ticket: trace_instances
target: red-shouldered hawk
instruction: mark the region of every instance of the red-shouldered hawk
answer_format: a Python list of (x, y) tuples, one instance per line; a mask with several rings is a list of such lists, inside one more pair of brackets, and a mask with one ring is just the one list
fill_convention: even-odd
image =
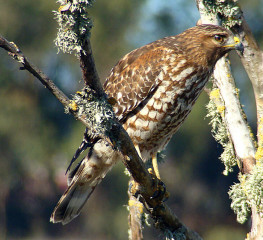
[[(192, 107), (212, 73), (216, 62), (229, 51), (235, 49), (241, 50), (242, 46), (238, 38), (234, 37), (229, 31), (221, 27), (212, 25), (200, 25), (189, 29), (178, 35), (164, 38), (130, 52), (121, 59), (112, 70), (104, 85), (105, 92), (111, 97), (116, 99), (117, 103), (114, 107), (115, 114), (120, 122), (127, 131), (138, 151), (144, 161), (156, 156), (157, 152), (163, 149), (191, 111)], [(96, 186), (111, 168), (121, 157), (120, 153), (116, 152), (104, 140), (100, 140), (90, 149), (88, 154), (69, 175), (68, 181), (69, 187), (61, 198), (51, 217), (52, 223), (61, 222), (65, 225), (78, 215), (81, 209)], [(81, 152), (86, 144), (85, 139), (81, 147), (77, 152)]]

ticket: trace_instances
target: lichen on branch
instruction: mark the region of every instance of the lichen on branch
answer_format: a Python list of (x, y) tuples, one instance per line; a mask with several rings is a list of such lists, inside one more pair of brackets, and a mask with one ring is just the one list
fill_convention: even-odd
[(241, 25), (242, 21), (242, 12), (240, 8), (237, 3), (239, 1), (235, 0), (203, 0), (204, 4), (209, 12), (212, 14), (220, 15), (221, 24), (226, 28), (230, 28), (236, 25)]
[(103, 97), (99, 98), (96, 95), (93, 90), (86, 86), (80, 91), (75, 94), (70, 102), (69, 106), (65, 108), (66, 113), (75, 112), (78, 116), (80, 118), (84, 117), (87, 122), (89, 126), (88, 133), (92, 138), (99, 137), (101, 138), (106, 135), (108, 138), (111, 133), (115, 119), (111, 104)]
[(257, 162), (257, 163), (250, 174), (239, 174), (239, 180), (240, 182), (233, 185), (228, 193), (232, 200), (231, 207), (237, 215), (237, 222), (244, 223), (247, 219), (251, 211), (251, 207), (254, 205), (262, 218), (263, 216), (263, 161), (261, 160)]
[(56, 1), (61, 4), (58, 11), (54, 11), (55, 17), (59, 25), (57, 36), (55, 40), (55, 43), (59, 50), (65, 53), (74, 53), (78, 56), (80, 55), (81, 51), (85, 53), (85, 50), (83, 49), (84, 43), (90, 36), (90, 31), (93, 25), (88, 13), (88, 9), (93, 5), (94, 0), (68, 0), (66, 1), (62, 0)]
[(224, 121), (224, 114), (225, 108), (222, 98), (221, 100), (220, 92), (218, 88), (214, 88), (210, 93), (210, 100), (206, 107), (208, 111), (207, 117), (211, 118), (210, 119), (210, 124), (212, 128), (212, 130), (211, 131), (216, 141), (221, 144), (223, 148), (223, 152), (220, 157), (220, 160), (224, 163), (225, 167), (225, 169), (223, 172), (224, 175), (228, 175), (228, 173), (233, 171), (233, 165), (234, 167), (237, 163), (237, 162), (233, 145), (231, 140), (230, 139), (228, 131)]

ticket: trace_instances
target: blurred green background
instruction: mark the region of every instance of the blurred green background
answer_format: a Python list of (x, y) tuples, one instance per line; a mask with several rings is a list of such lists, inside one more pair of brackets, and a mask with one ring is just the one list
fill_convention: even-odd
[[(84, 127), (71, 116), (64, 114), (64, 109), (49, 92), (28, 73), (19, 69), (19, 65), (10, 58), (4, 50), (0, 50), (0, 228), (0, 239), (94, 239), (98, 240), (113, 239), (127, 239), (127, 187), (128, 177), (123, 174), (124, 168), (121, 162), (110, 172), (96, 190), (77, 219), (65, 226), (49, 224), (49, 216), (66, 187), (65, 170), (83, 137)], [(250, 227), (249, 222), (243, 225), (236, 223), (236, 217), (230, 208), (230, 201), (227, 193), (230, 185), (236, 180), (237, 169), (228, 176), (222, 176), (223, 166), (218, 159), (222, 148), (215, 142), (210, 133), (209, 119), (204, 118), (206, 114), (205, 105), (209, 98), (203, 93), (183, 126), (173, 138), (166, 151), (166, 161), (160, 167), (161, 175), (171, 195), (167, 203), (186, 225), (196, 230), (207, 240), (229, 239), (233, 240), (244, 239)], [(131, 1), (125, 0), (97, 0), (90, 12), (94, 21), (91, 40), (99, 74), (103, 81), (116, 62), (125, 54), (133, 49), (165, 36), (177, 34), (187, 28), (194, 26), (199, 17), (194, 0), (135, 0)], [(58, 7), (54, 0), (0, 0), (0, 34), (17, 44), (28, 58), (45, 72), (69, 96), (82, 87), (81, 77), (78, 60), (74, 56), (58, 53), (54, 43), (57, 27), (52, 11)], [(231, 54), (232, 66), (249, 121), (255, 133), (256, 124), (254, 98), (248, 78), (235, 54)], [(246, 18), (258, 42), (262, 47), (263, 35), (263, 2), (259, 0), (243, 1), (239, 1)], [(145, 227), (145, 239), (160, 239), (160, 233), (153, 228)]]

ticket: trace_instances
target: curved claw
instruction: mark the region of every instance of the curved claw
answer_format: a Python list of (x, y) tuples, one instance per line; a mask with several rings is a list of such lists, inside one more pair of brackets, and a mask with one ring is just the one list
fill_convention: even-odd
[(160, 199), (160, 201), (166, 201), (169, 197), (170, 196), (169, 192), (166, 191), (166, 187), (164, 183), (162, 181), (158, 181), (158, 184), (156, 190), (152, 196), (151, 195), (150, 199)]

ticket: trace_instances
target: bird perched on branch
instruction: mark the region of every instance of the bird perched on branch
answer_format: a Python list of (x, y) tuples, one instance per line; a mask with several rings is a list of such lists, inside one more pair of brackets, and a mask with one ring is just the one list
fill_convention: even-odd
[[(118, 102), (114, 106), (115, 113), (132, 140), (141, 158), (145, 161), (151, 158), (156, 161), (156, 154), (163, 149), (191, 111), (192, 107), (211, 75), (216, 62), (227, 53), (234, 49), (242, 50), (242, 44), (231, 32), (222, 27), (211, 25), (200, 25), (189, 29), (178, 35), (164, 38), (156, 41), (130, 52), (119, 61), (111, 71), (104, 85), (104, 89), (108, 96), (114, 98)], [(96, 186), (111, 168), (121, 157), (120, 153), (116, 153), (105, 141), (100, 140), (90, 149), (88, 154), (69, 175), (68, 188), (60, 200), (51, 217), (52, 223), (61, 222), (65, 225), (78, 215), (81, 209)], [(82, 147), (86, 144), (84, 139)], [(157, 178), (158, 173), (155, 167)]]

